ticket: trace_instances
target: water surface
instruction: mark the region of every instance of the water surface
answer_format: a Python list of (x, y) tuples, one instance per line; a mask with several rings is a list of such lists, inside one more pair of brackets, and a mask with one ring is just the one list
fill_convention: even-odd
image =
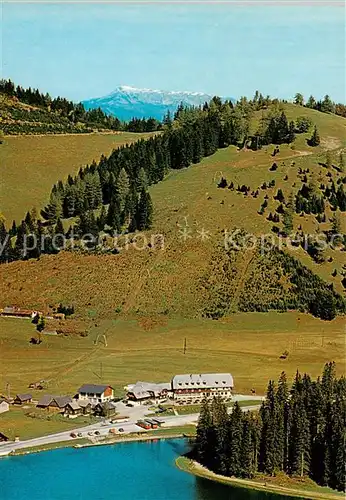
[(122, 443), (110, 446), (91, 447), (82, 449), (67, 448), (21, 456), (0, 459), (0, 500), (107, 500), (112, 499), (129, 500), (286, 500), (290, 497), (280, 496), (222, 485), (211, 481), (199, 478), (179, 470), (174, 463), (177, 457), (187, 451), (188, 443), (183, 438), (157, 441)]

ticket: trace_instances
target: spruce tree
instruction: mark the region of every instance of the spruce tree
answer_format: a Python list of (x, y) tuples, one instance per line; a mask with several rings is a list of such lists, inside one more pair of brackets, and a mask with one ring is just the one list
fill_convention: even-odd
[(57, 250), (59, 250), (64, 247), (65, 241), (65, 234), (62, 222), (60, 218), (58, 218), (55, 228), (54, 244), (55, 244)]
[(14, 255), (16, 259), (23, 259), (27, 257), (27, 251), (25, 247), (25, 237), (28, 233), (28, 231), (26, 225), (24, 221), (22, 221), (22, 223), (18, 226), (16, 239), (14, 247)]
[(320, 143), (320, 137), (316, 126), (315, 125), (314, 130), (310, 139), (308, 142), (310, 146), (315, 147), (319, 145)]
[(141, 192), (140, 197), (138, 204), (136, 220), (137, 224), (137, 229), (141, 231), (150, 228), (152, 223), (152, 219), (153, 209), (150, 194), (143, 189)]
[(310, 469), (310, 459), (311, 455), (310, 442), (310, 433), (309, 424), (303, 398), (300, 393), (297, 397), (292, 400), (291, 410), (292, 414), (289, 438), (289, 457), (288, 472), (292, 475), (296, 475), (303, 476), (308, 474)]
[(9, 232), (7, 232), (4, 222), (0, 219), (0, 262), (3, 263), (11, 261), (12, 255), (11, 236)]
[(243, 418), (243, 423), (241, 445), (241, 466), (240, 475), (245, 478), (249, 478), (253, 477), (255, 470), (254, 454), (253, 431), (253, 423), (251, 414), (248, 412)]
[(206, 398), (202, 403), (197, 425), (195, 446), (197, 458), (198, 462), (207, 467), (210, 468), (210, 467), (214, 460), (214, 439), (214, 428), (209, 404)]
[(215, 462), (213, 468), (217, 473), (221, 474), (225, 474), (227, 471), (227, 454), (228, 432), (228, 418), (227, 407), (222, 401), (220, 397), (215, 397), (212, 402), (211, 407), (212, 417), (213, 423), (215, 430)]
[(123, 212), (125, 205), (126, 197), (129, 191), (129, 178), (124, 168), (122, 168), (119, 174), (117, 185), (118, 190), (119, 202), (120, 212)]
[(261, 407), (260, 412), (262, 423), (261, 445), (260, 452), (260, 466), (262, 471), (270, 475), (274, 475), (276, 470), (279, 468), (279, 464), (278, 455), (276, 451), (277, 425), (277, 406), (275, 394), (275, 385), (273, 381), (270, 381), (268, 385), (266, 398)]
[(276, 457), (275, 461), (280, 471), (281, 470), (286, 470), (288, 457), (288, 442), (289, 420), (289, 394), (286, 376), (285, 372), (282, 372), (278, 382), (278, 386), (275, 397), (277, 410), (276, 419)]
[(104, 205), (102, 205), (101, 209), (100, 214), (97, 219), (97, 224), (99, 231), (103, 231), (106, 223), (107, 221), (107, 213), (106, 209)]
[(52, 193), (50, 197), (50, 200), (47, 206), (42, 210), (41, 209), (41, 214), (44, 219), (49, 221), (56, 222), (56, 220), (62, 216), (62, 202), (60, 197), (56, 194)]
[(117, 234), (120, 230), (121, 223), (121, 219), (120, 200), (118, 194), (114, 192), (111, 199), (108, 209), (107, 218), (107, 225), (110, 226)]
[(243, 414), (238, 402), (235, 402), (230, 416), (229, 423), (228, 446), (228, 463), (227, 465), (228, 475), (237, 477), (241, 474), (242, 466), (242, 454), (241, 456), (242, 448), (243, 422)]

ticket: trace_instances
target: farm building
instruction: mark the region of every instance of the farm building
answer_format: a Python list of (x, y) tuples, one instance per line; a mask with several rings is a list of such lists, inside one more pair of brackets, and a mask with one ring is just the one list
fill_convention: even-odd
[(17, 394), (13, 402), (15, 404), (22, 405), (20, 404), (29, 403), (32, 401), (32, 395), (29, 393), (25, 394)]
[(78, 394), (77, 396), (78, 400), (83, 400), (88, 399), (92, 403), (103, 403), (107, 401), (111, 401), (114, 397), (114, 392), (113, 388), (109, 385), (85, 384), (78, 389)]
[(38, 314), (38, 315), (42, 315), (43, 313), (38, 311), (22, 309), (14, 306), (6, 306), (6, 307), (0, 310), (0, 314), (3, 316), (13, 317), (32, 318)]
[(9, 411), (9, 403), (7, 401), (3, 400), (0, 403), (0, 414), (4, 413), (8, 411)]
[(74, 418), (80, 415), (85, 415), (90, 414), (92, 410), (92, 406), (90, 401), (88, 400), (75, 400), (75, 399), (65, 405), (64, 412), (64, 416), (71, 418)]
[(71, 418), (74, 418), (82, 414), (82, 409), (79, 405), (77, 401), (73, 400), (66, 405), (64, 409), (64, 416)]
[(93, 409), (95, 416), (100, 416), (109, 418), (110, 417), (115, 415), (116, 411), (116, 405), (109, 401), (104, 402), (106, 403), (98, 403)]
[(125, 389), (127, 392), (127, 398), (132, 401), (142, 404), (148, 401), (156, 402), (158, 403), (167, 398), (170, 391), (171, 387), (169, 383), (156, 383), (142, 382), (138, 382), (135, 384), (126, 386)]
[(38, 402), (36, 406), (39, 408), (52, 409), (61, 410), (65, 408), (68, 403), (72, 402), (72, 398), (69, 396), (60, 396), (44, 395)]
[(203, 399), (218, 396), (225, 400), (230, 400), (232, 397), (232, 391), (234, 386), (232, 374), (228, 373), (216, 374), (189, 374), (177, 375), (173, 378), (171, 383), (172, 387), (173, 397), (177, 404), (192, 404), (201, 403)]
[(80, 407), (82, 410), (83, 415), (90, 414), (92, 410), (92, 406), (91, 402), (87, 399), (85, 400), (78, 400), (78, 403)]

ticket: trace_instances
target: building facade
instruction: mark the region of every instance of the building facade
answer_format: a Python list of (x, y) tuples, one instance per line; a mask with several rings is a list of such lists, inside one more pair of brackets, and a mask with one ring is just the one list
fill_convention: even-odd
[(205, 399), (209, 399), (218, 396), (224, 401), (228, 401), (232, 399), (232, 393), (234, 385), (232, 375), (229, 373), (214, 374), (184, 374), (173, 377), (171, 384), (174, 402), (177, 404), (199, 404)]
[(150, 401), (153, 403), (159, 403), (163, 401), (169, 397), (171, 390), (171, 385), (168, 383), (160, 383), (140, 382), (140, 381), (135, 384), (126, 386), (124, 389), (127, 391), (127, 399), (138, 404), (144, 404)]
[(110, 401), (114, 399), (114, 391), (112, 387), (108, 385), (85, 384), (79, 388), (77, 398), (79, 400), (89, 400), (92, 404), (103, 403), (107, 401)]

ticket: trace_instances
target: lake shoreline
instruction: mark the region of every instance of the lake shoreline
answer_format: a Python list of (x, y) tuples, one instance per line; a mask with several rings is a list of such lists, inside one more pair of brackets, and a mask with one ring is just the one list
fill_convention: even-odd
[(184, 438), (188, 439), (194, 436), (193, 435), (177, 431), (164, 434), (136, 435), (120, 436), (96, 442), (87, 441), (87, 442), (63, 441), (48, 444), (30, 448), (25, 448), (16, 450), (5, 455), (0, 455), (0, 458), (4, 458), (27, 455), (37, 453), (41, 453), (47, 451), (51, 451), (64, 448), (72, 448), (79, 449), (91, 447), (104, 446), (133, 442), (138, 442), (153, 441), (171, 439)]
[(315, 492), (307, 490), (303, 490), (271, 484), (263, 483), (254, 480), (223, 476), (210, 471), (195, 461), (184, 456), (181, 456), (176, 459), (175, 464), (180, 470), (199, 477), (226, 485), (233, 486), (281, 495), (280, 494), (289, 496), (295, 498), (310, 500), (340, 500), (344, 497), (342, 493), (338, 494), (337, 492), (334, 494)]

